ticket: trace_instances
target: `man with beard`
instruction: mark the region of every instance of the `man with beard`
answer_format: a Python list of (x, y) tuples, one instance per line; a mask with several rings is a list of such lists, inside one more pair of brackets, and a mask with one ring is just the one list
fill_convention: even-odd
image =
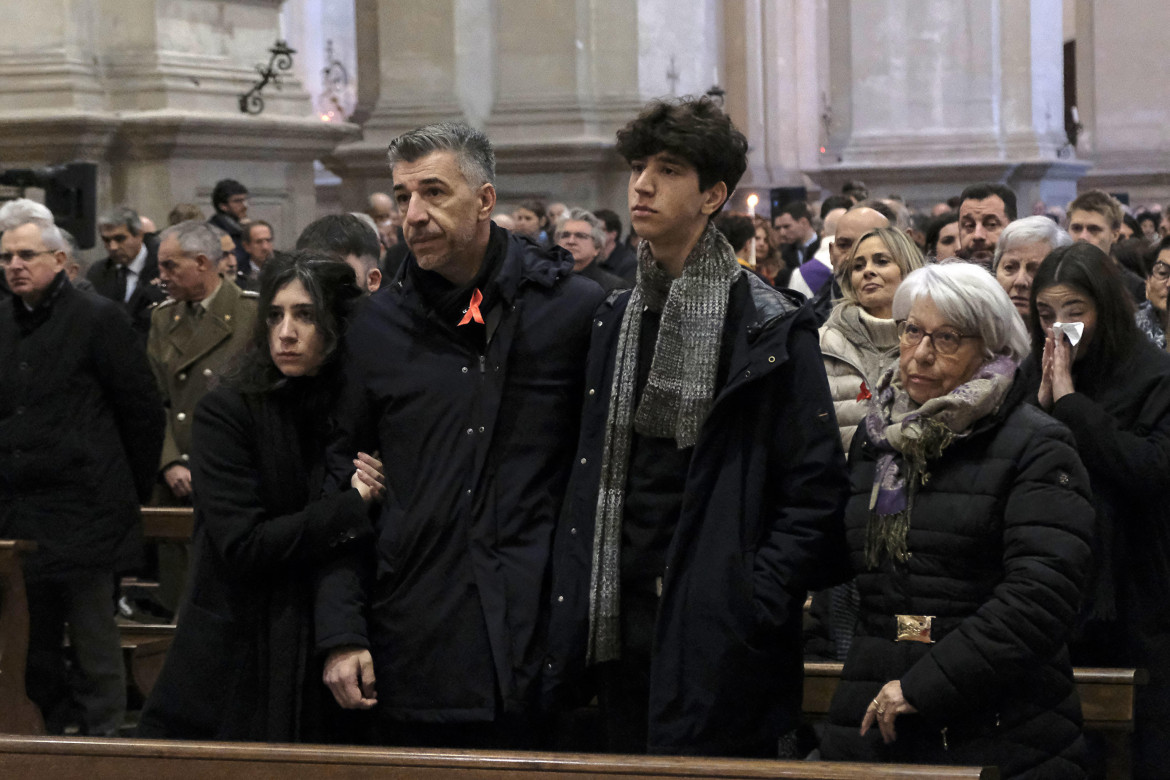
[(1017, 203), (1015, 193), (1005, 185), (994, 183), (982, 183), (969, 186), (960, 196), (959, 217), (959, 242), (958, 257), (986, 268), (990, 272), (999, 236), (1003, 229), (1017, 217)]

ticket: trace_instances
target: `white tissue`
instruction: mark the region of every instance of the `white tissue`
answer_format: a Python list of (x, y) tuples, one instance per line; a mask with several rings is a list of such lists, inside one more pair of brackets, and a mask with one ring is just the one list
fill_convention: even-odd
[(1076, 347), (1083, 335), (1084, 327), (1084, 322), (1073, 322), (1067, 323), (1055, 322), (1052, 327), (1053, 331), (1064, 334), (1071, 346)]

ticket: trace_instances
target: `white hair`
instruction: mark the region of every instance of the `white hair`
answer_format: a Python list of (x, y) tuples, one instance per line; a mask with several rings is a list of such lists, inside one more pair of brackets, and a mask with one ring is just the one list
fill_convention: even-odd
[(979, 335), (984, 343), (985, 355), (989, 361), (1000, 355), (1008, 355), (1018, 363), (1030, 352), (1030, 340), (1017, 310), (998, 281), (982, 267), (967, 262), (924, 266), (907, 275), (896, 291), (892, 305), (894, 320), (906, 320), (914, 303), (922, 298), (929, 298), (946, 321), (965, 334)]
[(48, 251), (68, 251), (68, 245), (55, 224), (52, 212), (43, 204), (24, 198), (18, 198), (5, 203), (0, 209), (0, 231), (8, 231), (29, 224), (36, 224), (40, 229), (42, 241)]
[(992, 263), (992, 272), (996, 271), (1004, 253), (1025, 246), (1041, 243), (1047, 244), (1048, 252), (1061, 247), (1071, 245), (1073, 241), (1070, 235), (1047, 216), (1040, 215), (1022, 218), (1012, 222), (1005, 227), (999, 237)]
[(185, 255), (192, 257), (202, 254), (212, 261), (218, 262), (224, 253), (220, 237), (227, 234), (204, 220), (188, 220), (164, 229), (159, 236), (160, 245), (165, 241), (172, 237), (176, 238), (181, 252)]
[(590, 225), (592, 240), (598, 250), (602, 249), (605, 244), (605, 223), (588, 210), (577, 208), (565, 211), (555, 228), (555, 236), (558, 240), (560, 233), (567, 221), (583, 221)]

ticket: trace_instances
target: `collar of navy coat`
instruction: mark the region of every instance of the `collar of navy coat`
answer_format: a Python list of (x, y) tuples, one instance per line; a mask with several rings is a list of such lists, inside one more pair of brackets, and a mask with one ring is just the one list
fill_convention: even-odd
[[(574, 263), (570, 254), (561, 247), (545, 249), (508, 231), (505, 255), (495, 279), (502, 301), (511, 306), (523, 284), (530, 283), (546, 288), (552, 288), (560, 278), (568, 277), (572, 272)], [(408, 287), (407, 266), (416, 261), (410, 252), (396, 273), (392, 289), (402, 291)], [(494, 225), (493, 229), (504, 230)]]

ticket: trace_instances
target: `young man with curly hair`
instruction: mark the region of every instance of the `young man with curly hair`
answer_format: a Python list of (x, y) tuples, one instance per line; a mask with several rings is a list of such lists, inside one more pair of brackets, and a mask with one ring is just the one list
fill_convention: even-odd
[(570, 706), (598, 693), (608, 751), (754, 756), (794, 755), (802, 685), (800, 626), (805, 590), (842, 543), (840, 517), (845, 488), (844, 462), (812, 315), (795, 300), (741, 269), (731, 247), (711, 223), (746, 170), (747, 141), (715, 103), (702, 99), (652, 103), (617, 135), (617, 149), (631, 166), (628, 190), (631, 224), (641, 238), (637, 283), (633, 291), (612, 295), (598, 308), (588, 362), (582, 433), (556, 542), (545, 692), (549, 706)]

